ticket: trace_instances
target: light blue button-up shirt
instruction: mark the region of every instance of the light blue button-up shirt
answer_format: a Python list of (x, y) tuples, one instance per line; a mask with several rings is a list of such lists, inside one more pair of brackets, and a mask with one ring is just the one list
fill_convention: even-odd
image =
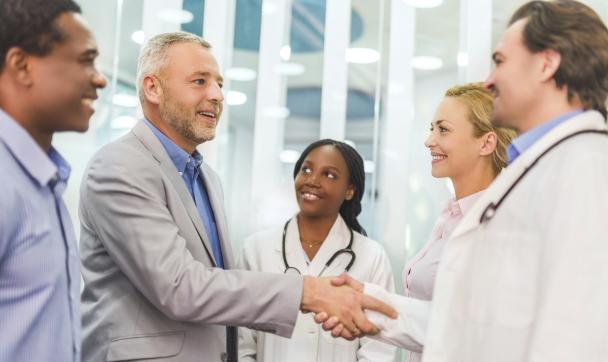
[(223, 256), (216, 222), (206, 189), (200, 173), (200, 167), (203, 161), (202, 155), (196, 149), (191, 156), (176, 144), (145, 118), (145, 122), (162, 144), (184, 181), (194, 201), (211, 243), (214, 258), (218, 267), (224, 268)]
[(532, 129), (522, 134), (513, 140), (507, 149), (508, 163), (509, 165), (518, 157), (528, 149), (541, 138), (555, 127), (562, 123), (583, 112), (582, 110), (576, 110), (559, 116)]
[(16, 121), (0, 109), (0, 317), (0, 361), (21, 362), (43, 361), (76, 362), (80, 361), (80, 314), (79, 307), (80, 277), (77, 244), (70, 218), (61, 196), (65, 189), (70, 170), (66, 161), (52, 147), (47, 154)]

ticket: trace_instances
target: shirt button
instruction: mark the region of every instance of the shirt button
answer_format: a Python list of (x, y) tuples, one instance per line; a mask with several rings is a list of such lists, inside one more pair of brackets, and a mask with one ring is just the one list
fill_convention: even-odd
[(223, 362), (227, 361), (227, 354), (226, 352), (222, 352), (220, 357)]

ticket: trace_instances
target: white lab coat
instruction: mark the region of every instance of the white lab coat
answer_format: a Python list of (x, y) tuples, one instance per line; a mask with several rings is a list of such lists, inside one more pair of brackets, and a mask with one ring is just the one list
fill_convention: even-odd
[[(480, 218), (489, 203), (498, 201), (519, 175), (546, 149), (563, 137), (581, 130), (606, 130), (605, 122), (598, 112), (588, 111), (554, 128), (511, 164), (484, 193), (455, 230), (445, 248), (438, 272), (424, 345), (423, 362), (550, 362), (571, 361), (599, 362), (608, 360), (608, 136), (590, 134), (578, 135), (556, 147), (537, 163), (506, 198), (491, 221), (480, 225)], [(402, 318), (401, 330), (420, 330), (410, 324), (423, 323), (419, 315), (406, 324)], [(395, 327), (397, 322), (385, 319), (384, 328)], [(408, 309), (404, 308), (399, 311), (407, 319)]]
[[(279, 362), (288, 361), (292, 362), (331, 361), (347, 362), (352, 361), (394, 361), (396, 348), (383, 343), (364, 338), (353, 341), (348, 341), (340, 338), (336, 339), (314, 322), (313, 315), (300, 313), (291, 339), (244, 328), (239, 328), (239, 361)], [(286, 255), (289, 265), (295, 267), (304, 275), (318, 276), (329, 259), (336, 251), (347, 246), (350, 238), (349, 228), (339, 215), (326, 239), (312, 261), (307, 265), (305, 253), (301, 246), (297, 221), (294, 217), (288, 226), (286, 240)], [(354, 231), (354, 236), (352, 248), (357, 256), (349, 272), (355, 279), (376, 283), (394, 292), (394, 281), (392, 271), (388, 257), (380, 244)], [(283, 228), (258, 233), (248, 238), (245, 242), (239, 262), (239, 266), (244, 269), (270, 272), (283, 273), (285, 268), (282, 257), (282, 238)], [(337, 276), (344, 272), (351, 257), (341, 254), (320, 276)]]

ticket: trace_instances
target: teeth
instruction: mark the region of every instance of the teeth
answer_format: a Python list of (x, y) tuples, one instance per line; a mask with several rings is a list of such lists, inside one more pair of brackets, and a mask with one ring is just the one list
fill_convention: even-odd
[(447, 156), (439, 155), (432, 155), (432, 159), (435, 160), (441, 160), (447, 158)]
[(311, 193), (308, 193), (306, 192), (302, 194), (302, 197), (307, 200), (311, 201), (315, 201), (319, 199), (320, 198), (316, 195)]
[(206, 116), (213, 118), (215, 118), (215, 114), (211, 112), (197, 112), (201, 115)]
[(84, 98), (81, 100), (82, 104), (90, 106), (93, 104), (94, 100), (89, 98)]

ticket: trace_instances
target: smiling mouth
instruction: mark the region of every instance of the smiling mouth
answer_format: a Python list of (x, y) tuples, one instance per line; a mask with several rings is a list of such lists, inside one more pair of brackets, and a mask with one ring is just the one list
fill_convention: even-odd
[(316, 201), (320, 199), (320, 197), (316, 194), (309, 192), (301, 192), (301, 194), (300, 194), (302, 199), (308, 201)]
[(448, 157), (445, 155), (435, 154), (431, 154), (433, 163), (434, 162), (436, 161), (440, 161), (445, 159)]
[(216, 113), (212, 112), (202, 111), (200, 111), (196, 113), (198, 115), (209, 118), (215, 120), (217, 116), (216, 117)]

